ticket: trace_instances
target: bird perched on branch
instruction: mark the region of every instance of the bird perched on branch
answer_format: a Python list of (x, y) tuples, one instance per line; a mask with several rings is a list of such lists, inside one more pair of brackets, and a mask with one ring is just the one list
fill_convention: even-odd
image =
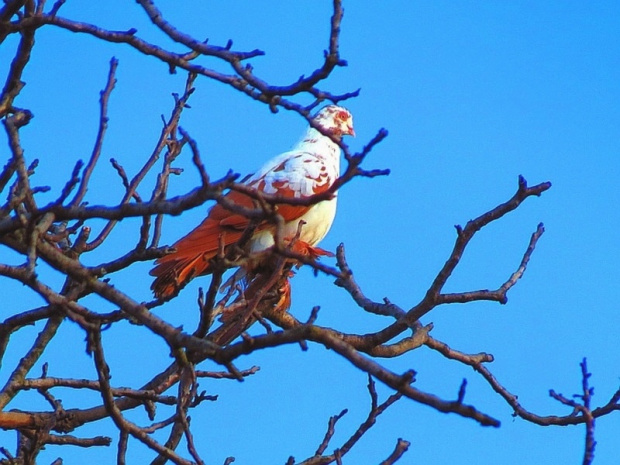
[[(328, 190), (339, 176), (340, 156), (341, 149), (335, 141), (346, 135), (354, 135), (352, 116), (347, 109), (332, 104), (322, 109), (311, 121), (329, 136), (310, 126), (300, 141), (292, 150), (276, 156), (244, 182), (247, 186), (261, 193), (271, 194), (283, 198), (304, 199)], [(250, 254), (266, 251), (274, 245), (275, 223), (267, 221), (252, 225), (250, 220), (242, 214), (231, 210), (218, 203), (213, 207), (200, 225), (173, 245), (174, 252), (159, 258), (150, 274), (156, 277), (151, 287), (156, 297), (162, 299), (173, 298), (193, 277), (209, 274), (213, 271), (211, 261), (220, 251), (238, 242), (250, 226), (254, 227), (247, 245)], [(330, 199), (307, 205), (275, 204), (275, 210), (283, 219), (282, 238), (285, 244), (293, 242), (294, 251), (315, 257), (328, 253), (314, 246), (326, 235), (334, 219), (336, 208), (336, 195)], [(250, 209), (256, 208), (258, 204), (255, 198), (239, 191), (231, 190), (225, 197), (238, 206)]]

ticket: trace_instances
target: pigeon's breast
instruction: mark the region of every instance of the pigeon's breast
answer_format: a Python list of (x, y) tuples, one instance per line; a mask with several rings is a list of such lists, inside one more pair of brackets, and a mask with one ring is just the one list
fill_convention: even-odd
[[(336, 196), (333, 199), (320, 202), (310, 208), (301, 218), (305, 223), (302, 227), (300, 236), (300, 240), (305, 242), (312, 246), (318, 244), (327, 234), (334, 220), (336, 211)], [(294, 223), (294, 233), (296, 233), (298, 221)]]
[[(299, 238), (299, 240), (304, 242), (311, 246), (317, 245), (327, 234), (334, 220), (336, 211), (336, 196), (333, 199), (320, 202), (314, 205), (303, 215), (299, 218), (285, 224), (283, 230), (285, 242), (293, 239), (297, 234), (300, 222), (303, 221)], [(251, 252), (261, 252), (273, 246), (274, 242), (273, 230), (265, 230), (255, 233), (251, 241)]]

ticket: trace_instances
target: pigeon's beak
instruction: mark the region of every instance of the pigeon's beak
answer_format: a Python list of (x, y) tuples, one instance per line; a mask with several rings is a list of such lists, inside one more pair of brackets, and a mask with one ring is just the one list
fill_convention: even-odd
[(347, 129), (348, 130), (344, 133), (347, 135), (351, 135), (349, 136), (355, 137), (355, 132), (352, 126), (348, 126)]

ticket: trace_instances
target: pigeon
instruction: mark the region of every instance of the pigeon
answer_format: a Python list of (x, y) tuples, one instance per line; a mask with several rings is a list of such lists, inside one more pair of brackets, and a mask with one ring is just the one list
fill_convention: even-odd
[[(322, 131), (310, 126), (294, 148), (273, 158), (254, 174), (245, 180), (244, 184), (260, 193), (270, 194), (284, 198), (304, 199), (328, 190), (339, 176), (341, 149), (337, 142), (345, 135), (355, 136), (352, 114), (346, 109), (335, 105), (329, 105), (320, 110), (312, 120)], [(206, 218), (196, 228), (172, 245), (174, 251), (158, 259), (150, 273), (155, 279), (151, 286), (156, 298), (166, 300), (173, 298), (192, 278), (212, 273), (212, 260), (220, 252), (237, 243), (250, 227), (254, 228), (246, 245), (250, 256), (260, 256), (274, 246), (276, 227), (273, 221), (264, 221), (256, 225), (240, 213), (232, 211), (218, 203), (210, 209)], [(284, 244), (292, 244), (295, 251), (314, 257), (330, 254), (315, 246), (324, 238), (331, 226), (335, 217), (337, 197), (335, 193), (330, 198), (311, 205), (275, 204), (275, 211), (284, 219), (281, 231)], [(250, 209), (258, 208), (255, 198), (236, 190), (232, 190), (226, 194), (226, 199), (237, 205)]]

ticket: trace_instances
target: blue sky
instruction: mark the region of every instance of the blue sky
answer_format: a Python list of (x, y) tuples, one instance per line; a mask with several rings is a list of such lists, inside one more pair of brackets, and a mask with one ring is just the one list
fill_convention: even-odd
[[(618, 300), (620, 137), (620, 6), (618, 2), (346, 2), (340, 52), (350, 65), (336, 70), (322, 87), (335, 93), (363, 89), (347, 106), (354, 114), (357, 136), (349, 145), (357, 151), (383, 126), (391, 133), (367, 158), (365, 168), (391, 168), (390, 177), (355, 180), (341, 191), (336, 222), (322, 246), (331, 250), (344, 241), (349, 262), (366, 295), (380, 301), (384, 296), (406, 309), (417, 303), (452, 250), (455, 227), (508, 199), (516, 191), (518, 174), (533, 184), (551, 180), (553, 188), (478, 234), (445, 290), (454, 292), (499, 286), (516, 268), (538, 222), (547, 228), (521, 282), (510, 292), (508, 304), (477, 303), (440, 307), (422, 320), (434, 323), (433, 336), (461, 351), (493, 353), (492, 372), (527, 408), (541, 415), (570, 413), (547, 395), (550, 388), (569, 396), (580, 391), (580, 359), (587, 357), (597, 405), (605, 403), (618, 387), (620, 368)], [(113, 156), (134, 174), (152, 150), (161, 126), (160, 114), (170, 113), (172, 92), (181, 92), (185, 76), (167, 74), (167, 66), (124, 47), (99, 43), (88, 37), (48, 27), (41, 30), (17, 105), (31, 109), (36, 116), (22, 134), (26, 156), (41, 158), (37, 182), (53, 186), (53, 199), (69, 177), (75, 160), (89, 157), (97, 127), (99, 90), (104, 86), (110, 57), (119, 57), (118, 83), (110, 101), (110, 124), (101, 164), (93, 176), (88, 200), (94, 204), (115, 204), (124, 192), (107, 160)], [(312, 345), (307, 353), (294, 346), (248, 356), (238, 366), (261, 365), (261, 372), (244, 383), (204, 381), (200, 386), (221, 398), (191, 413), (202, 456), (210, 463), (222, 463), (229, 454), (244, 464), (284, 463), (290, 454), (300, 459), (312, 455), (323, 436), (329, 416), (350, 408), (338, 426), (333, 447), (345, 440), (365, 417), (369, 403), (364, 374), (321, 346)], [(417, 370), (417, 388), (454, 399), (463, 376), (469, 380), (466, 400), (503, 422), (500, 429), (481, 428), (475, 422), (402, 400), (385, 413), (343, 463), (378, 463), (388, 456), (399, 436), (411, 442), (410, 451), (400, 463), (579, 463), (582, 457), (584, 428), (541, 428), (511, 417), (511, 411), (476, 374), (423, 348), (385, 364), (395, 371)], [(268, 54), (252, 61), (257, 74), (275, 84), (286, 84), (320, 66), (328, 38), (331, 1), (183, 2), (160, 2), (165, 17), (182, 30), (220, 45), (233, 38), (235, 49), (262, 49)], [(181, 123), (197, 141), (210, 174), (216, 179), (232, 169), (245, 175), (295, 143), (306, 125), (299, 116), (283, 111), (274, 116), (267, 108), (222, 85), (200, 78)], [(318, 323), (348, 332), (377, 330), (388, 323), (362, 312), (330, 278), (302, 270), (293, 281), (293, 313), (303, 320), (314, 305), (321, 305)], [(166, 362), (167, 348), (134, 326), (120, 326), (104, 336), (115, 385), (136, 384)], [(60, 15), (120, 30), (136, 27), (140, 36), (170, 46), (150, 24), (138, 5), (127, 2), (71, 2), (62, 7)], [(49, 348), (50, 376), (94, 377), (79, 328), (65, 324), (61, 339)], [(619, 415), (597, 420), (596, 465), (617, 463)], [(196, 321), (195, 293), (205, 279), (189, 285), (177, 299), (156, 313), (169, 321), (192, 328)], [(113, 278), (113, 283), (139, 301), (149, 299), (150, 264), (140, 264)], [(133, 245), (138, 222), (122, 223), (106, 248), (85, 259), (91, 265)], [(205, 217), (206, 205), (166, 221), (163, 240), (171, 244)], [(94, 451), (49, 447), (41, 456), (41, 464), (63, 455), (67, 463), (85, 463)], [(187, 155), (178, 162), (187, 172), (172, 182), (171, 194), (185, 193), (199, 182)], [(25, 299), (21, 286), (13, 285), (1, 316), (42, 303)], [(13, 360), (39, 327), (25, 329), (10, 348), (0, 376), (3, 383)], [(152, 454), (135, 442), (128, 451), (129, 463), (146, 463)], [(17, 41), (12, 37), (0, 50), (0, 65), (4, 74)], [(96, 451), (99, 462), (112, 463), (116, 448)], [(109, 425), (93, 425), (83, 434), (114, 434)], [(103, 310), (110, 305), (91, 297), (84, 302)], [(2, 431), (0, 444), (12, 447), (13, 437)], [(148, 424), (142, 411), (128, 417)], [(47, 408), (34, 393), (28, 402)], [(93, 405), (96, 395), (75, 401)], [(383, 399), (390, 390), (377, 386)], [(73, 399), (61, 395), (67, 409)]]

